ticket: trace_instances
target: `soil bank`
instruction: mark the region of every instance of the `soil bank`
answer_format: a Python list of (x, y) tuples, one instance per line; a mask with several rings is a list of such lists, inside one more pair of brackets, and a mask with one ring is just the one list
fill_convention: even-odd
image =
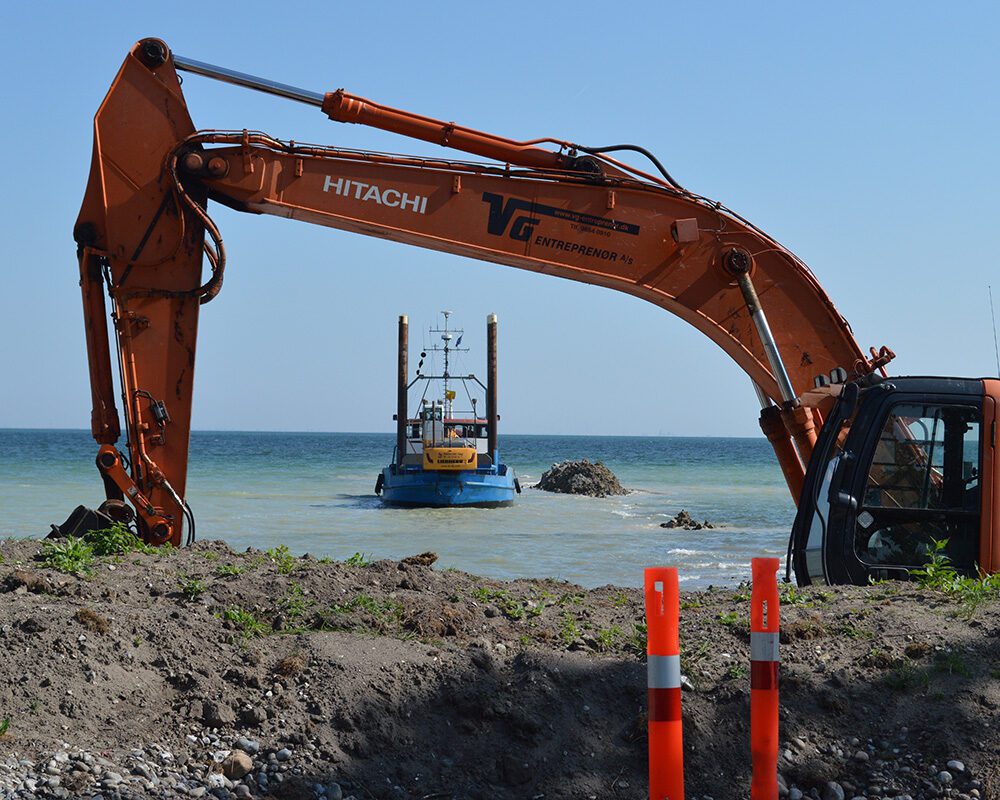
[[(591, 590), (549, 579), (502, 582), (430, 566), (422, 559), (364, 564), (321, 561), (281, 551), (234, 553), (222, 542), (202, 542), (185, 550), (103, 559), (85, 576), (66, 575), (41, 566), (37, 541), (0, 541), (0, 719), (11, 720), (0, 742), (0, 797), (169, 797), (544, 798), (646, 798), (645, 647), (641, 591), (608, 586)], [(785, 589), (782, 611), (782, 780), (791, 797), (849, 798), (1000, 797), (1000, 605), (991, 601), (972, 611), (950, 598), (903, 583), (864, 587)], [(735, 800), (750, 794), (748, 588), (682, 594), (681, 629), (687, 797)], [(250, 770), (236, 779), (232, 764), (237, 749)]]

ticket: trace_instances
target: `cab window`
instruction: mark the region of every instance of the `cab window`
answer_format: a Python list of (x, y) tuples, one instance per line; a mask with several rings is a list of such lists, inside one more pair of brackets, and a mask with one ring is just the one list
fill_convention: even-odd
[(948, 539), (946, 553), (956, 568), (972, 570), (978, 552), (981, 412), (975, 407), (925, 404), (901, 404), (892, 407), (881, 430), (869, 468), (856, 524), (855, 549), (860, 560), (869, 565), (907, 568), (925, 564), (934, 541)]

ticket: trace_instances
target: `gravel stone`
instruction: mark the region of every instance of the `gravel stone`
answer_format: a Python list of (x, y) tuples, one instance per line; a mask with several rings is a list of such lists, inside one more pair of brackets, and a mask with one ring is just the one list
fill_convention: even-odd
[(223, 775), (230, 780), (239, 780), (248, 774), (253, 769), (253, 762), (250, 756), (245, 752), (241, 750), (236, 750), (223, 760), (222, 765)]
[(838, 782), (829, 782), (824, 785), (822, 796), (822, 800), (845, 800), (845, 793), (843, 788)]
[(259, 742), (254, 740), (242, 737), (236, 741), (235, 746), (242, 751), (251, 755), (257, 754), (260, 750), (260, 746)]
[(206, 725), (217, 728), (223, 728), (233, 724), (236, 720), (236, 714), (228, 704), (214, 701), (204, 703), (203, 719)]

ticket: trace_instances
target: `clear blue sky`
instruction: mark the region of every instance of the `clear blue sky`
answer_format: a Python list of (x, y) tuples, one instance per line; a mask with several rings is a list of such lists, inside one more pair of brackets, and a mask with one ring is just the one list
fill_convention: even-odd
[[(20, 3), (7, 6), (0, 35), (0, 67), (4, 76), (2, 225), (6, 249), (0, 305), (0, 427), (89, 427), (90, 399), (72, 230), (89, 169), (92, 116), (130, 45), (141, 36), (161, 36), (178, 53), (319, 91), (341, 87), (382, 102), (516, 138), (550, 135), (587, 143), (634, 142), (653, 150), (683, 185), (728, 204), (776, 237), (808, 263), (853, 327), (861, 346), (888, 344), (899, 354), (894, 372), (981, 375), (996, 371), (986, 284), (1000, 296), (994, 198), (1000, 180), (998, 86), (1000, 75), (1000, 14), (996, 3), (524, 3)], [(225, 289), (202, 314), (193, 424), (201, 429), (392, 430), (395, 318), (406, 312), (417, 329), (435, 321), (437, 310), (450, 307), (481, 354), (485, 315), (495, 310), (501, 317), (501, 408), (504, 430), (526, 433), (757, 435), (755, 398), (747, 378), (709, 341), (661, 309), (610, 291), (280, 219), (251, 217), (215, 207), (229, 254)], [(184, 91), (199, 127), (261, 129), (282, 138), (400, 152), (433, 153), (441, 149), (326, 120), (318, 110), (189, 76)]]

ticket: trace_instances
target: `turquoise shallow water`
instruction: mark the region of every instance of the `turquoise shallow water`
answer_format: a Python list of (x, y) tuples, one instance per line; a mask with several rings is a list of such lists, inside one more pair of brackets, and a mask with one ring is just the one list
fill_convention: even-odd
[[(564, 496), (526, 489), (513, 507), (498, 509), (385, 509), (372, 492), (376, 475), (392, 453), (393, 434), (230, 432), (193, 432), (187, 497), (196, 515), (199, 538), (224, 538), (236, 549), (286, 544), (293, 552), (344, 558), (357, 551), (392, 559), (431, 549), (440, 555), (439, 565), (497, 577), (555, 577), (587, 585), (641, 585), (643, 567), (658, 564), (677, 565), (685, 588), (734, 584), (748, 577), (751, 556), (783, 556), (794, 508), (769, 444), (763, 439), (649, 437), (505, 436), (500, 439), (504, 460), (515, 468), (525, 487), (554, 462), (576, 457), (604, 461), (633, 493), (623, 497), (600, 499)], [(41, 537), (52, 522), (61, 523), (77, 504), (98, 505), (104, 494), (93, 460), (97, 449), (87, 431), (0, 430), (0, 536)], [(676, 531), (658, 526), (682, 509), (724, 527), (710, 531)]]

